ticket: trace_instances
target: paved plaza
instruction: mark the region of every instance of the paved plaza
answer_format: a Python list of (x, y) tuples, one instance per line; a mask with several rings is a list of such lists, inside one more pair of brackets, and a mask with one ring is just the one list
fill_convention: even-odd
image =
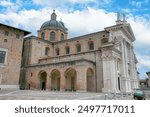
[(0, 90), (0, 100), (107, 100), (105, 99), (111, 100), (118, 99), (116, 100), (120, 99), (118, 100), (122, 99), (125, 100), (129, 100), (133, 99), (131, 95), (128, 95), (122, 96), (119, 94), (114, 95), (114, 94), (97, 93), (74, 92), (55, 92), (57, 91), (53, 92), (47, 91), (29, 90)]

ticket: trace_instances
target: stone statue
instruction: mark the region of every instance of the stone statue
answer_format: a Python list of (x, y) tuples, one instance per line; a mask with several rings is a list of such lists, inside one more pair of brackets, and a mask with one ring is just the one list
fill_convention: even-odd
[(123, 16), (123, 21), (126, 21), (126, 17), (124, 13)]
[(109, 33), (109, 42), (112, 42), (113, 40), (113, 32), (111, 30)]
[(117, 20), (120, 20), (120, 14), (121, 13), (117, 12)]

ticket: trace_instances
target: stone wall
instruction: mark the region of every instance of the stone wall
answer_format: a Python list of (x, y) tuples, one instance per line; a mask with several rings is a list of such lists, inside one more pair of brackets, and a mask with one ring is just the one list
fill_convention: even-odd
[[(24, 32), (22, 31), (20, 31), (16, 29), (4, 26), (1, 25), (0, 28), (0, 49), (4, 49), (7, 50), (6, 63), (4, 64), (0, 64), (0, 68), (1, 84), (3, 85), (7, 85), (9, 86), (14, 85), (18, 85), (19, 81), (20, 68), (21, 64), (22, 52), (23, 42)], [(5, 34), (7, 30), (8, 34), (7, 37)], [(18, 36), (20, 37), (17, 37)]]

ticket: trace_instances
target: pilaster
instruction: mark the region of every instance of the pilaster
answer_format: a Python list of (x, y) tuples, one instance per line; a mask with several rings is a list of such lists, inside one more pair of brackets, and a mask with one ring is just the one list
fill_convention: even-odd
[(112, 49), (108, 50), (106, 50), (108, 49), (104, 50), (102, 54), (103, 68), (103, 79), (104, 85), (103, 92), (118, 92), (117, 83), (118, 79), (117, 81), (118, 77), (117, 72), (117, 58), (114, 54)]
[(85, 67), (82, 67), (78, 68), (77, 72), (78, 70), (77, 74), (76, 85), (77, 85), (76, 90), (79, 92), (86, 92), (87, 90), (87, 86), (86, 73), (86, 68)]
[(65, 91), (66, 87), (66, 80), (65, 75), (63, 70), (59, 71), (61, 72), (60, 75), (61, 75), (60, 78), (60, 91)]
[(46, 90), (51, 90), (51, 81), (50, 74), (47, 73), (46, 84)]

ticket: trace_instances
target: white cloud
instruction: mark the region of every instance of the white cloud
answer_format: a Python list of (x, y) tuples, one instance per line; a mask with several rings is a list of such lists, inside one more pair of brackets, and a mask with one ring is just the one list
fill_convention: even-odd
[(67, 9), (65, 8), (73, 9), (69, 6), (72, 6), (72, 8), (74, 4), (77, 4), (86, 5), (90, 3), (98, 3), (97, 0), (33, 0), (33, 2), (34, 4), (46, 6), (51, 7), (55, 9), (55, 8), (59, 9), (57, 8), (65, 9), (63, 8)]
[(66, 13), (60, 14), (64, 17), (62, 17), (64, 22), (67, 22), (65, 23), (68, 28), (69, 28), (69, 32), (71, 32), (70, 37), (77, 35), (80, 35), (89, 33), (97, 31), (103, 30), (105, 26), (109, 26), (115, 23), (115, 14), (113, 13), (107, 13), (103, 10), (97, 10), (90, 8), (86, 9), (88, 10), (80, 11), (76, 11), (72, 13)]
[(142, 55), (144, 56), (138, 56), (138, 59), (140, 67), (144, 67), (150, 69), (150, 56), (146, 55)]
[(113, 0), (103, 0), (104, 2), (108, 4), (109, 3)]
[(148, 55), (137, 55), (138, 60), (139, 62), (138, 66), (139, 72), (141, 69), (141, 74), (140, 72), (141, 76), (140, 74), (141, 77), (139, 78), (146, 78), (147, 77), (146, 72), (150, 71), (150, 56)]
[(130, 1), (130, 3), (131, 5), (136, 7), (139, 8), (144, 5), (148, 4), (149, 2), (149, 0), (143, 0), (141, 1), (134, 0)]
[(121, 10), (126, 13), (130, 13), (131, 11), (131, 9), (126, 8)]
[(150, 50), (150, 48), (146, 48), (148, 49), (145, 48), (148, 47), (150, 44), (150, 35), (149, 37), (150, 32), (150, 16), (148, 16), (149, 18), (145, 19), (144, 17), (134, 16), (129, 16), (128, 20), (127, 18), (128, 22), (130, 22), (131, 25), (134, 33), (136, 37), (136, 42), (135, 42), (137, 46), (142, 46), (144, 49), (148, 50)]
[(66, 0), (66, 2), (69, 2), (74, 4), (77, 3), (83, 4), (84, 3), (92, 3), (90, 2), (95, 3), (97, 3), (97, 0)]
[[(115, 13), (107, 13), (106, 11), (102, 10), (96, 10), (91, 8), (87, 8), (89, 9), (81, 11), (68, 12), (56, 11), (58, 17), (57, 18), (58, 21), (61, 17), (66, 26), (69, 30), (69, 34), (71, 38), (72, 37), (78, 35), (85, 34), (97, 31), (103, 30), (105, 26), (109, 26), (115, 23)], [(10, 25), (17, 26), (17, 27), (20, 26), (25, 28), (26, 29), (30, 30), (35, 33), (35, 31), (39, 29), (42, 24), (43, 23), (48, 20), (50, 19), (50, 15), (52, 12), (51, 13), (49, 9), (43, 9), (38, 11), (34, 10), (24, 10), (17, 13), (12, 12), (5, 14), (0, 14), (0, 20), (4, 22), (6, 21), (9, 22)]]
[(150, 30), (150, 22), (149, 21), (142, 18), (142, 20), (138, 20), (141, 18), (139, 17), (135, 18), (137, 19), (129, 19), (129, 20), (131, 24), (137, 39), (137, 42), (141, 44), (150, 44), (150, 36), (149, 38)]
[[(85, 4), (90, 3), (96, 3), (99, 1), (97, 0), (33, 0), (34, 3), (40, 5), (54, 5), (54, 4), (58, 6), (62, 4), (64, 5), (68, 5), (65, 3), (77, 4), (75, 3), (83, 4), (87, 3)], [(107, 0), (107, 1), (108, 1), (109, 0)], [(58, 3), (60, 4), (57, 4)]]
[(10, 2), (10, 0), (2, 0), (4, 1), (0, 1), (0, 6), (4, 7), (3, 13), (4, 12), (6, 13), (10, 12), (14, 12), (18, 11), (18, 10), (23, 4), (21, 0), (17, 0), (14, 2)]
[[(32, 0), (34, 4), (41, 5), (45, 6), (43, 7), (49, 6), (47, 7), (58, 8), (56, 9), (61, 8), (62, 10), (62, 7), (66, 9), (66, 8), (69, 9), (73, 9), (70, 7), (74, 7), (75, 4), (81, 5), (81, 6), (86, 8), (87, 7), (92, 5), (93, 7), (96, 7), (100, 5), (104, 6), (106, 4), (110, 4), (108, 3), (112, 2), (112, 0)], [(94, 4), (94, 6), (93, 5)]]
[(32, 32), (35, 34), (36, 34), (36, 32), (40, 27), (43, 22), (50, 19), (49, 10), (47, 9), (45, 9), (37, 11), (32, 9), (33, 10), (23, 10), (17, 13), (15, 12), (9, 12), (6, 14), (0, 14), (0, 21), (6, 23), (6, 22), (10, 24), (9, 25), (15, 26), (16, 27), (23, 28)]
[(6, 7), (14, 5), (15, 4), (7, 0), (2, 0), (4, 1), (0, 1), (0, 6)]
[(104, 8), (104, 6), (109, 4), (112, 0), (32, 0), (34, 4), (39, 5), (46, 7), (50, 7), (54, 9), (57, 9), (55, 8), (62, 10), (67, 9), (67, 11), (70, 10), (70, 11), (74, 11), (74, 8), (76, 11), (76, 8), (85, 9), (88, 7), (98, 8), (98, 6), (103, 6)]

